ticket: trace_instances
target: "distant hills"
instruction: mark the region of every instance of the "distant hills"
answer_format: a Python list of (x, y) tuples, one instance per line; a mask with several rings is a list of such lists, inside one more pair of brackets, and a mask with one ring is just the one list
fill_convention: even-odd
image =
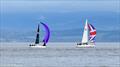
[[(120, 27), (119, 21), (120, 13), (112, 12), (75, 12), (71, 13), (42, 13), (44, 17), (45, 16), (47, 20), (48, 21), (42, 21), (49, 25), (51, 31), (51, 35), (50, 40), (52, 42), (80, 42), (82, 37), (83, 31), (84, 23), (87, 17), (89, 22), (89, 23), (93, 24), (95, 27), (97, 31), (97, 35), (96, 40), (98, 42), (120, 42)], [(0, 42), (34, 42), (36, 35), (36, 30), (37, 22), (41, 22), (38, 20), (36, 20), (36, 16), (41, 17), (39, 16), (43, 16), (39, 13), (23, 13), (21, 14), (14, 14), (2, 15), (1, 14), (2, 18), (0, 26)], [(41, 42), (44, 37), (44, 31), (43, 31), (41, 32), (40, 33), (40, 41), (41, 39)], [(44, 30), (43, 27), (42, 29)]]
[[(34, 42), (36, 36), (36, 32), (34, 31), (23, 31), (25, 32), (17, 31), (2, 30), (1, 29), (0, 36), (0, 42)], [(51, 35), (50, 40), (52, 42), (77, 42), (81, 41), (82, 35), (83, 30), (81, 29), (70, 29), (68, 30), (57, 30), (51, 31)], [(97, 34), (96, 41), (99, 42), (120, 42), (120, 35), (119, 37), (120, 31), (118, 30), (113, 30), (109, 31), (97, 30)], [(44, 37), (45, 32), (43, 30), (40, 34), (40, 38), (41, 42)]]

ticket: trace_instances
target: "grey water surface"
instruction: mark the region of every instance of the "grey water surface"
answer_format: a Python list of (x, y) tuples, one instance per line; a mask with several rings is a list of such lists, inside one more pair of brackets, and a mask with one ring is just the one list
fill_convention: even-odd
[(96, 43), (96, 46), (93, 48), (76, 48), (76, 43), (49, 43), (47, 47), (48, 48), (43, 49), (39, 48), (32, 48), (28, 46), (30, 44), (28, 43), (0, 43), (0, 67), (120, 67), (120, 44), (118, 43)]

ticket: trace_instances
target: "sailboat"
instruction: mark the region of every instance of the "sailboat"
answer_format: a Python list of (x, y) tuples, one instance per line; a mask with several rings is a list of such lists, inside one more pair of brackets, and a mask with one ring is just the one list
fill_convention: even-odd
[(96, 30), (92, 24), (88, 24), (88, 20), (86, 20), (86, 21), (83, 34), (82, 41), (82, 42), (77, 44), (77, 47), (94, 47), (95, 45), (95, 40), (96, 34)]
[(48, 43), (50, 36), (50, 29), (49, 28), (45, 23), (41, 22), (39, 23), (42, 25), (43, 25), (46, 31), (46, 34), (43, 40), (42, 39), (43, 44), (41, 45), (40, 46), (40, 42), (39, 38), (40, 40), (39, 35), (40, 30), (39, 27), (41, 25), (38, 24), (37, 32), (36, 37), (35, 44), (31, 44), (28, 46), (33, 47), (42, 48), (46, 48), (46, 44)]

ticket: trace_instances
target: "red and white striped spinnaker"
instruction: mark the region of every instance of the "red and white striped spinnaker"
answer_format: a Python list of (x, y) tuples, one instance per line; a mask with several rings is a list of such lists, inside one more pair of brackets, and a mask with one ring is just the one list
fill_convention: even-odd
[(92, 26), (94, 25), (88, 24), (89, 32), (89, 38), (90, 36), (89, 40), (90, 42), (94, 42), (95, 41), (96, 33), (96, 29)]

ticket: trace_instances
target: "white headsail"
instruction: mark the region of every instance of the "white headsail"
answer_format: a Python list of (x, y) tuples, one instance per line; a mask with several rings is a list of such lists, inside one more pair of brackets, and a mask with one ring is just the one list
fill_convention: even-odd
[(86, 19), (86, 21), (83, 34), (82, 41), (82, 43), (87, 43), (88, 41), (88, 21)]

